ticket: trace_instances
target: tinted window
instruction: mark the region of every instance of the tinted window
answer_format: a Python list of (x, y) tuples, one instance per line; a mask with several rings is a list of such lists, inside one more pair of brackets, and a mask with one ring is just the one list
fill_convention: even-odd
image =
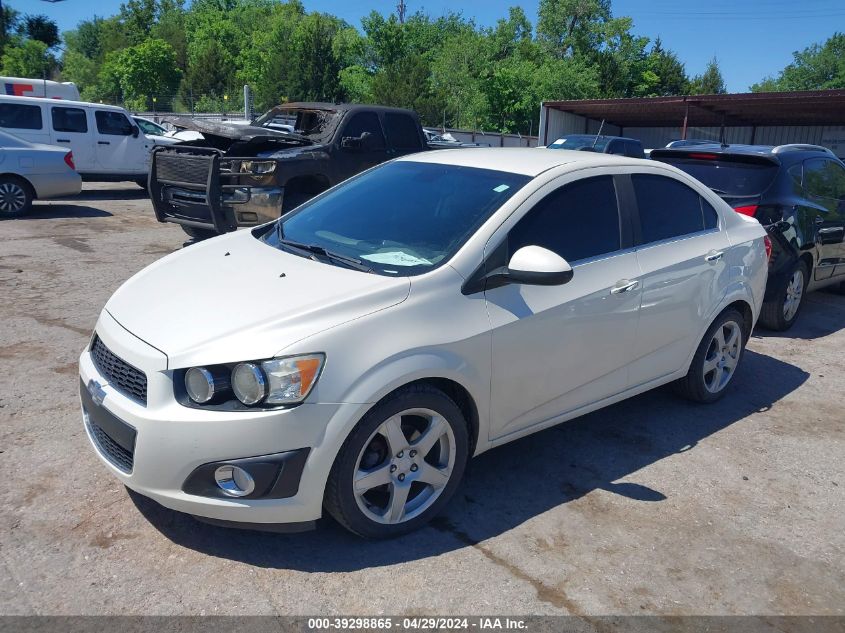
[(547, 146), (550, 149), (570, 149), (574, 150), (581, 149), (590, 149), (599, 153), (603, 153), (611, 139), (607, 137), (598, 137), (595, 135), (572, 135), (559, 139)]
[(837, 163), (831, 160), (823, 159), (813, 159), (805, 161), (804, 176), (804, 187), (809, 194), (817, 197), (840, 200), (845, 198), (845, 170)]
[(161, 126), (148, 121), (137, 119), (133, 119), (138, 126), (145, 134), (150, 135), (159, 135), (163, 136), (167, 134), (167, 130)]
[(301, 243), (317, 245), (332, 251), (357, 258), (380, 274), (398, 276), (422, 274), (446, 262), (485, 220), (531, 179), (527, 176), (490, 170), (451, 165), (400, 161), (386, 164), (353, 178), (286, 215), (262, 239), (268, 244), (285, 249), (279, 237)]
[(626, 141), (627, 155), (630, 157), (639, 158), (643, 158), (644, 154), (643, 149), (640, 143), (633, 141)]
[(638, 206), (641, 227), (642, 243), (646, 244), (702, 231), (705, 226), (702, 203), (698, 193), (686, 185), (671, 178), (656, 175), (634, 174), (632, 179)]
[(0, 127), (20, 129), (29, 129), (38, 130), (42, 129), (42, 115), (40, 106), (34, 105), (28, 105), (0, 103)]
[(417, 125), (414, 119), (408, 115), (395, 113), (385, 113), (385, 126), (389, 143), (393, 147), (399, 149), (421, 149), (422, 146)]
[(704, 199), (700, 197), (700, 202), (702, 211), (704, 230), (714, 229), (718, 227), (718, 216), (713, 206)]
[(87, 133), (88, 129), (86, 114), (84, 110), (79, 108), (57, 107), (53, 107), (51, 113), (53, 130), (60, 132)]
[(602, 176), (582, 180), (571, 183), (551, 193), (537, 204), (511, 231), (508, 239), (509, 255), (515, 253), (519, 248), (530, 245), (536, 245), (552, 250), (568, 261), (572, 262), (620, 250), (620, 223), (616, 195), (612, 177)]
[(353, 115), (349, 122), (347, 123), (343, 133), (343, 137), (351, 137), (358, 138), (365, 134), (369, 134), (364, 144), (366, 149), (381, 149), (385, 147), (385, 142), (377, 114), (371, 113), (360, 113)]
[(714, 154), (702, 153), (698, 155), (707, 158), (695, 158), (667, 156), (656, 151), (652, 153), (651, 158), (670, 164), (689, 174), (720, 195), (739, 196), (759, 195), (769, 187), (778, 173), (779, 167), (769, 161), (728, 156), (718, 157)]
[(131, 135), (133, 126), (124, 114), (120, 112), (106, 111), (96, 111), (95, 116), (98, 132), (102, 134), (113, 135)]
[(624, 155), (626, 152), (625, 142), (621, 140), (613, 140), (609, 145), (607, 153), (619, 155)]

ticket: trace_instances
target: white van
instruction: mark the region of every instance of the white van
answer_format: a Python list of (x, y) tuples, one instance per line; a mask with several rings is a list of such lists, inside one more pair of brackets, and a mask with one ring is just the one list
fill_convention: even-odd
[(0, 128), (28, 141), (66, 147), (72, 150), (77, 170), (85, 181), (120, 181), (133, 180), (145, 187), (149, 168), (150, 153), (154, 145), (141, 131), (123, 107), (74, 101), (61, 101), (32, 97), (0, 96)]
[(8, 96), (24, 96), (77, 101), (81, 100), (77, 86), (72, 82), (59, 82), (41, 79), (9, 77), (0, 77), (0, 86), (2, 86), (2, 93)]

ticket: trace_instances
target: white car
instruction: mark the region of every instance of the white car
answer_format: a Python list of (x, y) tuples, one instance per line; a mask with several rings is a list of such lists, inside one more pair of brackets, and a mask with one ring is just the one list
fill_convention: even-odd
[(459, 485), (468, 457), (672, 381), (692, 400), (708, 402), (721, 398), (733, 377), (762, 302), (767, 274), (766, 233), (758, 222), (738, 214), (702, 184), (669, 165), (622, 157), (571, 151), (538, 152), (525, 148), (421, 152), (375, 167), (327, 191), (273, 223), (208, 240), (165, 257), (131, 278), (110, 298), (79, 361), (84, 425), (98, 455), (121, 483), (167, 507), (225, 525), (305, 529), (326, 511), (351, 530), (366, 537), (388, 537), (418, 528), (441, 510)]
[(20, 216), (28, 212), (34, 199), (44, 199), (77, 195), (81, 189), (81, 176), (76, 172), (72, 152), (65, 148), (32, 143), (0, 130), (0, 219)]
[(167, 129), (155, 122), (145, 118), (137, 116), (133, 116), (133, 121), (140, 129), (143, 134), (156, 145), (172, 145), (178, 143), (181, 139), (173, 137), (173, 132), (169, 132)]

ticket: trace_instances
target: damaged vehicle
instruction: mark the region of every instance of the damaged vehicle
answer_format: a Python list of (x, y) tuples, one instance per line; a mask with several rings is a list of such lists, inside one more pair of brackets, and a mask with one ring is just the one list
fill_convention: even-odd
[(316, 103), (291, 103), (275, 107), (249, 125), (187, 119), (170, 120), (176, 127), (201, 133), (201, 139), (158, 149), (153, 153), (149, 184), (150, 192), (157, 220), (180, 224), (189, 236), (201, 239), (274, 220), (319, 193), (369, 168), (393, 158), (428, 149), (418, 116), (411, 110), (367, 105)]

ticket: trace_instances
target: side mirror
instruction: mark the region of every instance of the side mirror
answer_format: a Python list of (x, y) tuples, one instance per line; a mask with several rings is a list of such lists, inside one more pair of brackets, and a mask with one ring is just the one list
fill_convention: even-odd
[(140, 130), (138, 126), (133, 125), (131, 129), (132, 129), (131, 135), (135, 138), (138, 138), (140, 131)]
[(360, 149), (362, 145), (362, 141), (360, 137), (343, 137), (341, 141), (341, 147), (345, 149)]
[(573, 277), (573, 270), (567, 261), (555, 253), (545, 248), (533, 245), (520, 248), (511, 258), (505, 272), (509, 282), (536, 285), (561, 285), (570, 281)]

